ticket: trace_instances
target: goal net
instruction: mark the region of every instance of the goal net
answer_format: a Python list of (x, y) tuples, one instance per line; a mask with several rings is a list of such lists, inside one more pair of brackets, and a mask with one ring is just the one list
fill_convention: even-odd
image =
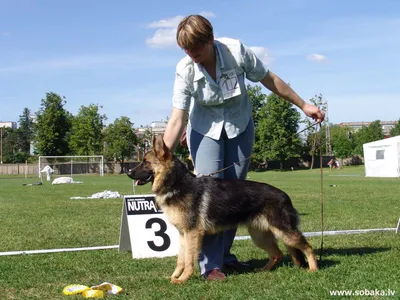
[(97, 156), (39, 156), (38, 166), (39, 176), (40, 179), (45, 178), (49, 174), (48, 169), (50, 166), (51, 175), (56, 176), (66, 176), (73, 177), (74, 175), (89, 174), (104, 176), (104, 157), (99, 155)]

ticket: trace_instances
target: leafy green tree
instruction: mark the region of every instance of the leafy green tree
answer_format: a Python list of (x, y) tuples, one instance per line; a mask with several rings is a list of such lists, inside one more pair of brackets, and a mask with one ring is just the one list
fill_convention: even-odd
[(71, 134), (69, 140), (69, 146), (73, 154), (78, 155), (97, 155), (102, 152), (103, 146), (102, 132), (103, 130), (103, 123), (106, 119), (106, 116), (99, 113), (99, 105), (90, 104), (89, 106), (81, 106), (81, 107), (77, 115), (73, 118), (72, 123)]
[(35, 133), (36, 149), (39, 154), (48, 156), (55, 155), (65, 155), (69, 153), (68, 141), (69, 133), (71, 126), (71, 114), (64, 109), (66, 102), (63, 96), (64, 100), (57, 94), (50, 92), (46, 94), (46, 98), (41, 100), (41, 107), (37, 114), (37, 121), (35, 125)]
[(2, 140), (3, 138), (2, 144), (3, 144), (1, 161), (4, 163), (24, 163), (29, 158), (29, 154), (20, 151), (18, 141), (18, 131), (11, 128), (2, 128)]
[(19, 116), (19, 127), (17, 130), (17, 145), (20, 151), (24, 153), (29, 155), (30, 153), (31, 143), (33, 136), (33, 121), (31, 116), (31, 112), (28, 108), (24, 108), (22, 113), (23, 114)]
[(363, 125), (362, 128), (355, 132), (353, 136), (354, 136), (355, 145), (354, 150), (354, 154), (361, 155), (363, 155), (363, 144), (368, 142), (370, 140), (369, 138), (368, 127)]
[(399, 119), (396, 125), (394, 125), (396, 126), (392, 128), (390, 132), (390, 136), (392, 137), (400, 135), (400, 119)]
[(124, 171), (124, 163), (127, 159), (132, 158), (135, 153), (136, 147), (138, 141), (133, 124), (128, 117), (122, 117), (116, 119), (113, 123), (107, 126), (104, 132), (104, 140), (106, 143), (104, 154), (107, 160), (115, 160), (120, 163), (121, 167), (121, 173), (125, 172)]
[(333, 154), (335, 157), (342, 158), (348, 157), (352, 155), (353, 154), (354, 144), (353, 146), (352, 132), (351, 128), (347, 127), (341, 127), (337, 125), (330, 127), (331, 137), (331, 141)]
[(260, 112), (262, 108), (265, 104), (266, 103), (267, 95), (263, 93), (262, 92), (261, 87), (257, 85), (253, 86), (249, 84), (247, 86), (247, 90), (250, 100), (252, 104), (252, 114), (255, 128), (256, 126), (257, 128), (260, 118), (262, 117), (260, 113)]
[(377, 120), (373, 122), (368, 126), (364, 126), (354, 134), (355, 144), (355, 148), (354, 150), (355, 154), (363, 155), (363, 144), (383, 139), (384, 137), (383, 131), (381, 126), (380, 124), (380, 120)]
[(2, 158), (1, 158), (3, 163), (14, 163), (14, 156), (17, 151), (18, 153), (17, 146), (17, 136), (16, 131), (11, 128), (3, 128), (1, 129), (2, 135)]
[[(306, 117), (303, 121), (307, 129), (307, 140), (306, 138), (307, 147), (310, 149), (309, 152), (311, 156), (311, 164), (310, 169), (312, 169), (314, 165), (315, 155), (320, 149), (324, 150), (325, 142), (324, 144), (325, 138), (325, 134), (326, 126), (328, 126), (324, 120), (322, 129), (321, 126), (317, 125), (311, 126), (315, 123), (311, 118)], [(315, 97), (310, 99), (310, 102), (316, 106), (322, 111), (326, 111), (327, 106), (327, 102), (323, 98), (323, 97), (320, 93), (319, 95), (315, 95)]]
[(371, 142), (373, 141), (380, 140), (384, 138), (384, 136), (381, 124), (380, 125), (380, 120), (377, 120), (373, 122), (368, 126), (369, 137)]
[(257, 128), (256, 129), (256, 139), (254, 147), (254, 158), (260, 162), (264, 161), (265, 159), (274, 160), (280, 160), (281, 164), (281, 169), (283, 169), (283, 162), (293, 156), (299, 154), (301, 147), (301, 140), (297, 133), (300, 119), (300, 113), (296, 110), (292, 104), (282, 99), (277, 95), (272, 93), (267, 98), (267, 102), (259, 111), (260, 116)]

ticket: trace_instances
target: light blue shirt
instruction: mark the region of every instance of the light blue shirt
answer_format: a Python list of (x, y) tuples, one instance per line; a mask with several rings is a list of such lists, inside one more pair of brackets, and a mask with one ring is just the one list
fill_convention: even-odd
[[(223, 127), (229, 139), (237, 136), (245, 130), (251, 118), (252, 110), (252, 106), (245, 85), (245, 77), (252, 82), (259, 82), (265, 77), (268, 71), (252, 51), (238, 40), (224, 38), (214, 40), (217, 64), (215, 81), (201, 65), (196, 63), (188, 56), (182, 59), (176, 66), (176, 74), (173, 93), (173, 107), (175, 108), (189, 111), (189, 123), (193, 130), (213, 139), (219, 140)], [(229, 98), (223, 93), (223, 81), (226, 77), (226, 74), (232, 74), (233, 69), (238, 79), (233, 78), (236, 88), (240, 88), (240, 94)]]

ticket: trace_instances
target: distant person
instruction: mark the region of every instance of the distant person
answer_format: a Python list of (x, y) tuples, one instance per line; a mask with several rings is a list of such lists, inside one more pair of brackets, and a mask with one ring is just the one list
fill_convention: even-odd
[(335, 160), (331, 159), (330, 160), (327, 165), (328, 165), (331, 170), (334, 166), (334, 161)]
[(340, 164), (339, 160), (336, 160), (335, 162), (336, 164), (336, 166), (339, 170), (340, 168)]

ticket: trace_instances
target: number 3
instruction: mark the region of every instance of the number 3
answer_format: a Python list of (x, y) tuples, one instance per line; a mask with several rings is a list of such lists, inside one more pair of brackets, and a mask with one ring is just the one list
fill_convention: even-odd
[(153, 224), (156, 223), (160, 225), (160, 230), (156, 231), (155, 232), (155, 236), (160, 236), (163, 240), (163, 241), (162, 245), (158, 246), (152, 241), (147, 241), (148, 244), (151, 249), (159, 252), (167, 250), (170, 247), (171, 243), (170, 237), (165, 233), (167, 229), (167, 225), (163, 219), (157, 218), (152, 218), (147, 221), (145, 225), (146, 229), (151, 229)]

